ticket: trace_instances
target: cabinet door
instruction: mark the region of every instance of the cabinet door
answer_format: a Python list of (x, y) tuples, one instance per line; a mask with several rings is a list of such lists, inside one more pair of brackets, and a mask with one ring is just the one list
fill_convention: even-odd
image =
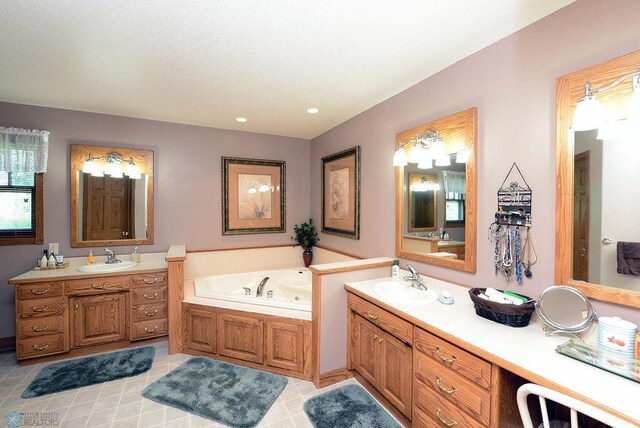
[(412, 366), (412, 348), (394, 337), (380, 330), (378, 342), (380, 350), (379, 355), (378, 390), (394, 405), (406, 416), (411, 420)]
[(216, 332), (215, 313), (211, 310), (200, 309), (187, 305), (185, 312), (186, 325), (185, 346), (188, 349), (212, 353), (216, 353)]
[(354, 349), (352, 353), (353, 357), (353, 368), (357, 371), (368, 381), (373, 385), (377, 387), (378, 369), (377, 370), (378, 353), (380, 348), (378, 340), (380, 336), (380, 329), (375, 326), (371, 323), (358, 315), (353, 316)]
[(266, 328), (266, 354), (265, 359), (267, 365), (298, 372), (302, 372), (304, 364), (304, 328), (302, 323), (288, 323), (267, 321), (265, 326)]
[(71, 298), (71, 325), (73, 329), (73, 347), (79, 347), (93, 345), (124, 340), (128, 339), (128, 293), (110, 293), (112, 294), (77, 297)]
[(217, 343), (220, 355), (256, 363), (262, 364), (264, 359), (263, 340), (263, 321), (257, 319), (225, 314), (217, 314), (217, 330), (218, 338)]

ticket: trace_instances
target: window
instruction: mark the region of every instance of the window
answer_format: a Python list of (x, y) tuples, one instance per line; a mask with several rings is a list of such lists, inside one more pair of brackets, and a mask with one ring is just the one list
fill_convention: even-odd
[(0, 245), (29, 244), (43, 244), (43, 201), (44, 173), (0, 172)]
[(445, 217), (447, 226), (455, 226), (464, 225), (465, 220), (464, 215), (465, 209), (464, 204), (464, 200), (459, 200), (453, 199), (451, 200), (446, 200), (446, 208)]

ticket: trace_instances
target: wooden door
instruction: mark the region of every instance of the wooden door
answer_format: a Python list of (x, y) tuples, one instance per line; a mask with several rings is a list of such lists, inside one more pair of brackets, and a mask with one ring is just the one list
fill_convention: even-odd
[(378, 340), (380, 349), (378, 366), (379, 370), (378, 381), (378, 388), (380, 392), (406, 416), (411, 420), (412, 368), (412, 348), (401, 341), (383, 331), (380, 331)]
[(217, 314), (217, 344), (220, 355), (235, 358), (246, 361), (262, 364), (264, 360), (263, 321), (257, 319), (225, 314)]
[(108, 240), (131, 239), (135, 238), (133, 205), (131, 199), (135, 193), (132, 188), (134, 181), (125, 176), (121, 178), (101, 177), (93, 177), (88, 174), (84, 174), (83, 181), (83, 210), (82, 221), (83, 240)]
[(293, 323), (267, 321), (265, 325), (266, 331), (266, 353), (265, 358), (266, 364), (270, 366), (298, 372), (302, 372), (304, 365), (304, 328), (301, 322)]
[(576, 280), (588, 281), (589, 263), (589, 224), (590, 216), (589, 212), (590, 208), (589, 187), (589, 151), (575, 155), (574, 168), (574, 208), (573, 231), (573, 268), (572, 277)]
[(211, 310), (206, 310), (186, 305), (186, 323), (185, 346), (188, 349), (212, 353), (216, 353), (216, 330), (215, 313)]
[(100, 344), (128, 339), (128, 292), (99, 295), (76, 297), (71, 297), (71, 318), (70, 322), (73, 329), (73, 347), (79, 347)]
[(358, 315), (354, 315), (353, 320), (354, 325), (353, 330), (355, 336), (354, 341), (354, 349), (352, 353), (353, 359), (353, 368), (357, 371), (368, 381), (373, 385), (377, 387), (378, 383), (378, 353), (380, 348), (378, 341), (380, 333), (380, 329), (365, 319)]

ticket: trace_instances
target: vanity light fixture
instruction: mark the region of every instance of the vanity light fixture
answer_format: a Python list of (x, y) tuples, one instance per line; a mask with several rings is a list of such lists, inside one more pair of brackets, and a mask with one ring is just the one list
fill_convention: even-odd
[(440, 186), (437, 182), (431, 181), (423, 177), (420, 183), (413, 184), (410, 188), (412, 192), (421, 192), (434, 191), (438, 191), (440, 190)]
[(307, 113), (311, 114), (315, 114), (319, 112), (319, 109), (314, 107), (311, 107), (306, 110), (307, 112)]
[(455, 163), (462, 163), (466, 164), (468, 161), (470, 154), (469, 155), (469, 150), (460, 150), (456, 155)]
[(247, 118), (243, 117), (236, 117), (236, 121), (241, 123), (245, 123), (249, 120)]
[(108, 175), (113, 178), (121, 178), (125, 175), (132, 179), (141, 179), (141, 172), (139, 167), (134, 162), (132, 157), (128, 160), (124, 160), (121, 155), (115, 152), (111, 152), (104, 156), (100, 157), (93, 157), (90, 153), (83, 165), (82, 172), (91, 174), (94, 177), (103, 177), (104, 175)]

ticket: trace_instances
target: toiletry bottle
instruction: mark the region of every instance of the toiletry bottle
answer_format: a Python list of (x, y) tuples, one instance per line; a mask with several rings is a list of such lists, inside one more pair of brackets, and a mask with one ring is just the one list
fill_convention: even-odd
[(394, 260), (394, 263), (391, 270), (391, 275), (392, 279), (399, 279), (399, 262), (398, 260)]
[(95, 256), (93, 254), (92, 250), (90, 250), (89, 254), (86, 260), (87, 262), (87, 264), (94, 264), (96, 259), (95, 260)]
[(53, 252), (49, 255), (47, 263), (47, 267), (55, 267), (56, 262), (55, 260), (55, 256)]
[(47, 267), (48, 260), (47, 255), (47, 250), (44, 250), (42, 258), (40, 260), (40, 267), (43, 268)]
[(139, 263), (140, 261), (140, 255), (138, 252), (138, 246), (134, 247), (134, 251), (131, 255), (131, 261), (135, 263)]

